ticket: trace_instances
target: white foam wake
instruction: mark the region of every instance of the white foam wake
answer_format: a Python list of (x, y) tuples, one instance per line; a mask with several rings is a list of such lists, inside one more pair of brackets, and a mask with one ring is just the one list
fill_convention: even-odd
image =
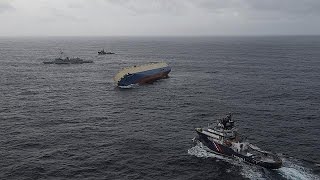
[(283, 163), (283, 167), (277, 170), (279, 174), (283, 177), (287, 179), (298, 180), (320, 180), (320, 177), (319, 177), (311, 172), (310, 169), (304, 167), (284, 158), (282, 159)]
[(124, 89), (130, 89), (135, 88), (139, 86), (139, 84), (131, 84), (127, 86), (118, 86), (119, 88)]
[(197, 157), (203, 157), (207, 158), (212, 157), (210, 158), (215, 158), (227, 161), (228, 161), (232, 160), (228, 158), (214, 153), (210, 152), (211, 151), (208, 147), (204, 146), (201, 142), (198, 141), (196, 146), (193, 147), (188, 150), (188, 154), (193, 155)]

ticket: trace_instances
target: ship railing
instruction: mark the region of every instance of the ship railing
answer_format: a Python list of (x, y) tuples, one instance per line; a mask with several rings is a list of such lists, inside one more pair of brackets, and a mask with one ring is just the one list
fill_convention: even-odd
[(235, 133), (233, 131), (231, 132), (225, 132), (225, 136), (227, 137), (234, 138), (235, 137)]

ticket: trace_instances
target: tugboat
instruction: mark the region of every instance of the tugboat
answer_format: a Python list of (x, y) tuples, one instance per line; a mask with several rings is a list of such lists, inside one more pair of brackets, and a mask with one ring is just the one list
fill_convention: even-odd
[(112, 52), (107, 52), (103, 49), (104, 50), (98, 51), (98, 55), (102, 55), (111, 54), (116, 54)]
[(276, 155), (270, 152), (262, 150), (256, 146), (242, 140), (235, 127), (234, 126), (234, 122), (231, 118), (231, 112), (225, 118), (219, 119), (215, 125), (209, 125), (205, 128), (195, 128), (198, 135), (192, 140), (196, 143), (201, 143), (210, 149), (210, 153), (211, 152), (221, 155), (232, 157), (251, 164), (258, 165), (264, 167), (268, 169), (279, 169), (282, 165), (282, 160)]

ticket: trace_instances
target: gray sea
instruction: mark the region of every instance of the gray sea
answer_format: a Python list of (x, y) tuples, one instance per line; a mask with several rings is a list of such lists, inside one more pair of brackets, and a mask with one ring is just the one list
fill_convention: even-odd
[[(320, 36), (271, 36), (267, 37), (44, 37), (0, 37), (0, 179), (304, 179), (320, 179)], [(231, 111), (237, 127), (247, 140), (263, 149), (277, 153), (284, 162), (284, 166), (277, 170), (269, 170), (211, 154), (192, 143), (191, 139), (196, 136), (194, 128), (206, 126)], [(123, 67), (161, 61), (167, 62), (172, 68), (169, 79), (160, 80), (154, 83), (123, 90), (116, 87), (112, 78)], [(94, 60), (93, 64), (65, 65), (46, 65), (42, 61), (58, 57), (61, 50), (70, 57), (78, 57), (88, 60)], [(113, 55), (98, 56), (97, 52), (103, 49), (117, 53)]]

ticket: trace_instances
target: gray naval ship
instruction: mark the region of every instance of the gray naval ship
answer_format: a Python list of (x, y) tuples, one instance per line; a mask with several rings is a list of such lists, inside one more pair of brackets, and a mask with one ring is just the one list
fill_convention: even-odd
[[(89, 63), (93, 63), (93, 61), (89, 60), (84, 60), (78, 57), (74, 58), (68, 58), (70, 57), (62, 58), (61, 56), (58, 58), (53, 59), (55, 60), (49, 61), (45, 61), (42, 63), (47, 64), (78, 64)], [(62, 55), (63, 53), (64, 52), (59, 53)]]
[(42, 63), (47, 64), (78, 64), (89, 63), (93, 63), (93, 61), (89, 60), (84, 60), (77, 57), (78, 58), (71, 58), (67, 57), (65, 58), (57, 58), (52, 61), (45, 61)]
[(98, 55), (107, 55), (105, 54), (109, 55), (116, 54), (113, 52), (107, 52), (103, 49), (104, 50), (98, 51)]

